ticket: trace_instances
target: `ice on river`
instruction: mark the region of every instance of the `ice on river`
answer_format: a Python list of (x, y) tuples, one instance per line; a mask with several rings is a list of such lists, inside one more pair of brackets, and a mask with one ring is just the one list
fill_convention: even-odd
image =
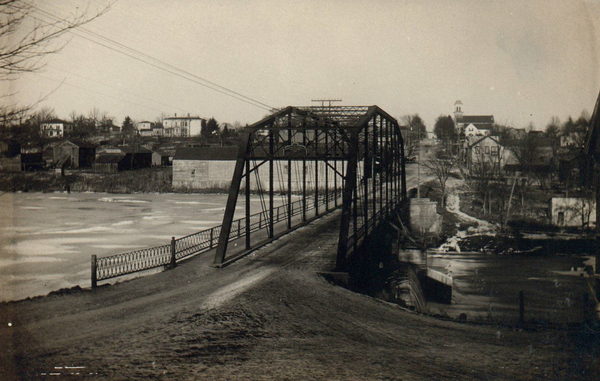
[[(42, 295), (56, 289), (75, 286), (89, 287), (90, 279), (89, 269), (91, 255), (105, 256), (144, 247), (166, 244), (172, 236), (186, 235), (221, 223), (227, 194), (130, 194), (124, 195), (100, 193), (5, 193), (0, 196), (0, 301), (20, 299), (30, 296)], [(252, 199), (252, 211), (259, 211), (260, 199)], [(238, 208), (237, 212), (243, 212), (243, 208)]]

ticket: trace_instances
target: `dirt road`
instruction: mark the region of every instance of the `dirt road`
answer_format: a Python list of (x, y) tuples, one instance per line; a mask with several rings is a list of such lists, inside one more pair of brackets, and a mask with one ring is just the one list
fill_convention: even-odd
[(195, 258), (170, 271), (98, 290), (0, 305), (0, 378), (4, 380), (54, 379), (83, 380), (283, 380), (324, 379), (328, 380), (515, 379), (597, 379), (598, 359), (589, 347), (590, 335), (551, 331), (527, 332), (489, 326), (479, 326), (443, 321), (407, 312), (396, 306), (331, 285), (317, 275), (317, 271), (331, 269), (335, 256), (338, 212), (300, 229), (224, 269), (210, 268), (210, 257)]

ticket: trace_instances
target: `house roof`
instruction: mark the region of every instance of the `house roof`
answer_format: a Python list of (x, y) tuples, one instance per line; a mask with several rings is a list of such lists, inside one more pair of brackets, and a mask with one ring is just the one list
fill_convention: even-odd
[(234, 160), (237, 158), (238, 146), (206, 146), (204, 147), (181, 147), (177, 148), (174, 158), (174, 160)]
[(481, 142), (481, 141), (485, 139), (489, 139), (493, 141), (497, 144), (501, 146), (503, 146), (499, 143), (500, 142), (493, 137), (491, 136), (484, 136), (479, 139), (475, 140), (473, 143), (469, 144), (469, 148), (470, 148)]
[(457, 122), (468, 124), (469, 123), (477, 124), (481, 123), (486, 124), (492, 124), (494, 123), (494, 119), (493, 115), (464, 115), (460, 117), (457, 118)]
[(60, 119), (54, 118), (56, 119), (52, 119), (42, 122), (42, 124), (49, 123), (61, 123), (66, 124), (69, 122)]
[(117, 163), (122, 160), (124, 156), (123, 154), (109, 153), (103, 153), (99, 155), (98, 156), (95, 161), (97, 163)]
[(152, 149), (152, 152), (157, 154), (161, 156), (170, 156), (170, 154), (169, 153), (157, 148), (158, 149)]
[(134, 153), (151, 153), (152, 151), (144, 147), (140, 146), (127, 145), (125, 146), (119, 146), (118, 148), (122, 151), (127, 154)]
[(72, 139), (68, 139), (60, 143), (59, 144), (59, 145), (67, 143), (70, 143), (75, 145), (81, 148), (94, 148), (98, 147), (94, 144), (78, 140)]
[(205, 120), (205, 119), (198, 116), (187, 116), (179, 117), (173, 116), (175, 117), (166, 117), (162, 120), (173, 120), (192, 119)]

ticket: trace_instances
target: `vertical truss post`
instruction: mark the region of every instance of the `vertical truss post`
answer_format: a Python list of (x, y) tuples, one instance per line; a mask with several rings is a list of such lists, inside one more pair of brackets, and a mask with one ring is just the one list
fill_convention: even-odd
[(363, 209), (364, 216), (365, 226), (366, 231), (368, 231), (369, 217), (368, 219), (369, 213), (368, 211), (369, 207), (369, 180), (369, 168), (371, 164), (370, 162), (369, 149), (369, 141), (368, 137), (369, 131), (369, 124), (367, 123), (364, 129), (364, 142), (363, 165), (363, 178), (364, 182), (363, 187), (364, 187), (363, 192), (364, 192)]
[(389, 211), (390, 207), (390, 195), (389, 190), (390, 172), (392, 168), (391, 164), (390, 143), (389, 124), (389, 120), (385, 119), (385, 141), (386, 163), (386, 170), (385, 177), (386, 181), (385, 183), (386, 205), (386, 215)]
[(245, 164), (246, 168), (246, 172), (245, 201), (245, 247), (248, 251), (251, 247), (251, 223), (250, 219), (251, 213), (251, 206), (250, 201), (251, 187), (250, 164), (250, 160), (246, 157)]
[(403, 142), (402, 140), (402, 144), (400, 146), (400, 152), (401, 158), (400, 156), (401, 174), (401, 190), (402, 200), (405, 201), (407, 196), (406, 188), (406, 184), (405, 163), (405, 151)]
[[(287, 186), (288, 190), (287, 195), (287, 229), (291, 231), (292, 223), (292, 203), (291, 199), (292, 193), (292, 179), (291, 160), (288, 159), (287, 164)], [(288, 132), (287, 143), (289, 147), (292, 143), (292, 133), (291, 129), (292, 123), (292, 116), (291, 112), (288, 116), (288, 122), (287, 124)]]
[[(306, 182), (307, 169), (306, 164), (306, 156), (307, 152), (305, 150), (305, 155), (302, 161), (302, 218), (303, 222), (307, 220), (306, 209), (307, 205), (306, 204), (307, 195)], [(302, 132), (303, 146), (306, 148), (307, 143), (306, 138), (306, 120), (304, 119), (302, 123)]]
[(355, 183), (352, 201), (352, 205), (353, 237), (354, 237), (353, 241), (353, 250), (354, 254), (357, 250), (358, 238), (358, 213), (357, 206), (359, 199), (357, 181), (357, 174), (355, 174), (355, 178), (354, 183)]
[(268, 233), (268, 237), (273, 239), (274, 235), (274, 173), (273, 175), (274, 169), (274, 134), (273, 123), (269, 131), (269, 194), (269, 210)]
[(378, 135), (377, 132), (376, 116), (374, 116), (372, 120), (373, 126), (372, 131), (373, 131), (371, 160), (372, 164), (372, 169), (371, 173), (372, 183), (373, 214), (374, 217), (377, 212), (377, 170), (376, 163), (378, 155), (377, 148)]
[[(319, 195), (319, 188), (318, 163), (319, 163), (317, 159), (316, 158), (314, 162), (315, 166), (315, 193), (314, 197), (315, 197), (314, 201), (315, 209), (315, 216), (319, 216), (319, 205), (318, 201)], [(318, 128), (316, 128), (314, 133), (315, 137), (314, 136), (315, 142), (315, 151), (318, 156), (319, 152), (318, 133), (319, 132)]]
[(396, 127), (394, 123), (392, 123), (392, 137), (393, 159), (392, 157), (393, 165), (393, 191), (394, 207), (396, 206), (399, 200), (398, 199), (398, 167), (397, 163), (398, 155), (398, 146), (397, 131)]
[(383, 140), (383, 120), (382, 116), (379, 116), (379, 131), (378, 135), (379, 139), (379, 151), (380, 163), (379, 180), (379, 184), (380, 184), (378, 188), (379, 192), (379, 206), (380, 218), (383, 211), (385, 193), (384, 190), (385, 185), (384, 184), (384, 169), (383, 165), (384, 159), (384, 153), (385, 155)]
[(337, 159), (337, 151), (336, 154), (336, 158), (333, 162), (334, 174), (334, 207), (337, 208), (338, 204), (338, 183), (337, 164), (338, 160)]
[[(233, 220), (240, 186), (243, 175), (244, 165), (246, 161), (246, 157), (251, 134), (244, 133), (241, 138), (238, 150), (238, 154), (229, 193), (225, 211), (224, 218), (219, 237), (218, 245), (216, 250), (213, 264), (217, 266), (222, 265), (225, 259), (229, 237), (231, 229), (231, 225)], [(249, 172), (245, 175), (249, 177)]]
[(342, 198), (342, 211), (340, 225), (336, 263), (336, 269), (341, 270), (345, 269), (346, 265), (348, 237), (350, 220), (352, 212), (353, 194), (356, 187), (357, 158), (358, 146), (358, 137), (356, 132), (352, 132), (350, 139), (345, 176), (344, 188)]
[(326, 128), (325, 133), (325, 158), (324, 162), (325, 174), (325, 209), (326, 212), (329, 211), (329, 186), (328, 188), (329, 182), (329, 170), (327, 157), (328, 157), (330, 153), (329, 150), (330, 149), (328, 144), (329, 140), (328, 138), (329, 132)]

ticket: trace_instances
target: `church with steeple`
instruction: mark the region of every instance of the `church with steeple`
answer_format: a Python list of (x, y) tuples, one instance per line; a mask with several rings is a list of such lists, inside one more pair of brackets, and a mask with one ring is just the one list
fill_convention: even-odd
[(494, 124), (494, 115), (464, 115), (463, 110), (463, 104), (461, 100), (457, 100), (454, 104), (454, 120), (459, 136), (469, 137), (467, 136), (487, 136), (491, 135), (491, 131)]

